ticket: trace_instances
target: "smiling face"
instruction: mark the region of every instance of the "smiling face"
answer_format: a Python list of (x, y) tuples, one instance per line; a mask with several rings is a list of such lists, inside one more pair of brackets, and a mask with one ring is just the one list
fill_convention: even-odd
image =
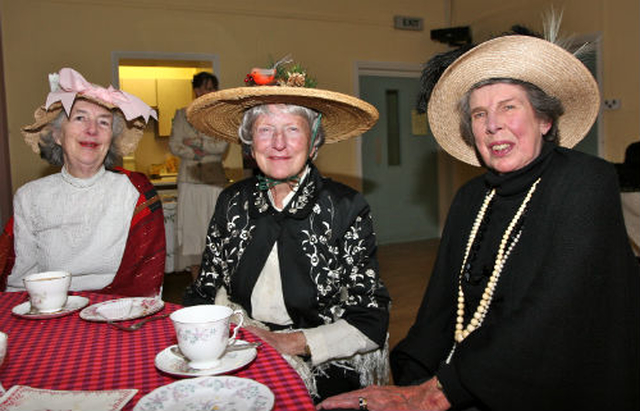
[(287, 113), (282, 105), (268, 105), (268, 114), (261, 114), (255, 121), (252, 128), (253, 141), (252, 148), (252, 153), (261, 171), (268, 177), (275, 179), (283, 179), (300, 173), (309, 157), (310, 129), (308, 122), (303, 116)]
[(54, 132), (55, 141), (62, 146), (65, 167), (72, 176), (82, 178), (87, 178), (92, 176), (101, 168), (111, 144), (113, 133), (112, 129), (113, 115), (108, 109), (97, 104), (84, 100), (76, 100), (68, 118), (63, 119), (60, 129)]
[(525, 90), (519, 85), (503, 83), (497, 83), (480, 87), (471, 93), (469, 100), (472, 130), (476, 147), (486, 166), (500, 173), (512, 172), (525, 167), (539, 155), (543, 144), (542, 136), (548, 132), (552, 125), (549, 121), (538, 118), (532, 106), (529, 101)]

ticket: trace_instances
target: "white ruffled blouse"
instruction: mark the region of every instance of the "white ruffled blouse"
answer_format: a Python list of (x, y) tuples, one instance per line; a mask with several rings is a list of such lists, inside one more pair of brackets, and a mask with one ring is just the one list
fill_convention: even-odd
[(91, 178), (83, 179), (72, 177), (63, 166), (62, 172), (27, 183), (18, 190), (14, 198), (14, 226), (16, 261), (8, 280), (7, 291), (24, 291), (23, 277), (31, 273), (58, 270), (69, 271), (72, 275), (71, 291), (100, 289), (111, 283), (119, 267), (125, 247), (131, 220), (139, 194), (126, 175), (109, 172), (103, 168)]

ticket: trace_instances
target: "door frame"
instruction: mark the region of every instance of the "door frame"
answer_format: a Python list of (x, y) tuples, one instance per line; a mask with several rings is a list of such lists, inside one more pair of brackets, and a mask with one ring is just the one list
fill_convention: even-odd
[[(603, 77), (603, 67), (602, 54), (603, 44), (602, 39), (603, 37), (601, 32), (597, 32), (580, 35), (571, 38), (573, 44), (581, 44), (592, 43), (595, 54), (595, 73), (592, 73), (596, 81), (602, 101), (604, 100), (602, 77)], [(596, 129), (597, 147), (597, 156), (602, 158), (606, 155), (604, 136), (604, 124), (602, 116), (603, 112), (603, 105), (601, 101), (600, 109), (596, 118), (597, 125)]]
[[(354, 64), (354, 77), (353, 81), (354, 87), (354, 95), (360, 98), (360, 76), (366, 76), (420, 78), (422, 70), (422, 65), (415, 63), (389, 62), (367, 61), (356, 61)], [(362, 136), (358, 136), (356, 140), (356, 165), (361, 181), (364, 177), (363, 175), (362, 152)]]
[(211, 62), (212, 72), (219, 77), (220, 67), (219, 56), (215, 54), (185, 53), (148, 52), (142, 51), (112, 51), (111, 56), (112, 83), (115, 88), (119, 88), (119, 71), (120, 61), (129, 59), (144, 60), (155, 60), (162, 61), (166, 60), (185, 61), (204, 61)]

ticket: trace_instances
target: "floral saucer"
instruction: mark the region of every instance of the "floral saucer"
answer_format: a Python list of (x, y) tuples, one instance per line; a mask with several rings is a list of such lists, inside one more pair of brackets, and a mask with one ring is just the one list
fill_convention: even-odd
[(136, 297), (131, 298), (124, 298), (111, 300), (91, 305), (80, 312), (80, 316), (83, 320), (101, 322), (114, 321), (122, 321), (135, 319), (147, 316), (155, 313), (164, 308), (164, 301), (158, 298)]
[[(258, 350), (254, 347), (236, 351), (227, 352), (220, 358), (220, 362), (215, 367), (208, 369), (194, 369), (190, 367), (186, 358), (180, 353), (177, 345), (171, 345), (156, 355), (155, 362), (155, 366), (162, 371), (175, 376), (195, 377), (200, 376), (209, 376), (223, 374), (239, 369), (248, 364), (256, 358)], [(246, 341), (238, 339), (237, 343), (246, 343)]]
[(12, 310), (13, 314), (21, 318), (32, 319), (47, 319), (65, 316), (85, 307), (89, 302), (89, 298), (78, 296), (68, 296), (67, 302), (61, 310), (50, 313), (41, 313), (37, 311), (32, 311), (30, 302), (27, 301), (14, 307)]
[(268, 387), (254, 380), (230, 376), (220, 376), (216, 377), (202, 377), (177, 381), (158, 388), (141, 398), (132, 411), (167, 411), (190, 410), (198, 411), (221, 410), (270, 411), (274, 404), (274, 395)]

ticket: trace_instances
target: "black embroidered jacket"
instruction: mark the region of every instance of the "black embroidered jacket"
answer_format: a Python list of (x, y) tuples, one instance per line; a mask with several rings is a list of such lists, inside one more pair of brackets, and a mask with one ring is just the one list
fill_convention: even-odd
[(380, 346), (384, 346), (388, 325), (389, 294), (379, 277), (375, 237), (369, 207), (361, 194), (346, 186), (322, 177), (314, 166), (310, 164), (311, 169), (287, 207), (281, 213), (273, 208), (265, 191), (259, 190), (256, 177), (244, 180), (224, 190), (219, 197), (207, 237), (207, 243), (203, 256), (201, 274), (185, 295), (185, 304), (212, 303), (219, 287), (225, 287), (231, 301), (239, 304), (251, 314), (251, 297), (255, 284), (273, 246), (277, 240), (284, 301), (295, 328), (310, 328), (344, 319)]

